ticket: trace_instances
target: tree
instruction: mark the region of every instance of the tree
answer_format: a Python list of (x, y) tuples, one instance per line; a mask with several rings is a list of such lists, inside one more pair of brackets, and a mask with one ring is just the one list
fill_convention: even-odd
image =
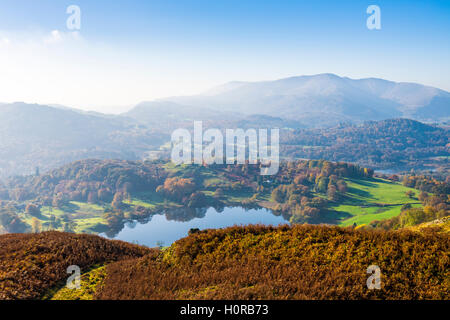
[(200, 232), (200, 229), (198, 228), (192, 228), (188, 231), (188, 235), (190, 235), (195, 234)]
[(8, 205), (6, 206), (0, 206), (0, 225), (2, 225), (7, 232), (14, 233), (23, 233), (28, 231), (28, 225), (21, 220), (17, 215), (14, 207)]
[(121, 192), (116, 192), (116, 194), (115, 194), (112, 202), (111, 205), (114, 210), (119, 211), (123, 206), (123, 193)]
[(409, 204), (405, 204), (401, 207), (401, 211), (405, 211), (411, 209), (412, 207), (412, 205), (408, 203)]
[(64, 204), (64, 202), (61, 194), (60, 194), (53, 196), (52, 206), (57, 208), (61, 208)]
[(404, 194), (411, 199), (415, 196), (415, 193), (413, 191), (409, 190)]
[(327, 190), (328, 182), (328, 178), (326, 177), (320, 177), (318, 180), (317, 187), (317, 191), (322, 192), (326, 192)]
[(30, 215), (35, 216), (39, 216), (41, 213), (40, 208), (37, 206), (33, 204), (27, 204), (26, 209), (25, 207), (25, 212)]
[(303, 174), (299, 175), (298, 175), (294, 178), (294, 182), (297, 186), (298, 185), (305, 183), (307, 180), (307, 176)]
[(97, 198), (101, 201), (106, 202), (112, 201), (113, 196), (111, 192), (107, 189), (106, 188), (102, 188), (98, 190)]
[(271, 196), (272, 200), (279, 203), (283, 203), (284, 201), (284, 194), (281, 189), (282, 188), (277, 187), (272, 191)]
[(312, 218), (317, 217), (320, 212), (320, 210), (316, 208), (312, 207), (305, 207), (303, 210), (303, 215), (307, 217)]
[(167, 178), (162, 186), (157, 187), (157, 192), (165, 195), (177, 201), (181, 201), (185, 197), (192, 194), (195, 190), (195, 186), (194, 182), (190, 179), (175, 177)]
[(329, 199), (335, 201), (333, 200), (337, 200), (337, 191), (335, 186), (334, 185), (330, 185), (328, 186), (327, 195)]
[(388, 177), (389, 180), (397, 182), (400, 180), (398, 176), (394, 174), (395, 175), (391, 175), (390, 177)]
[(97, 201), (97, 193), (92, 191), (90, 193), (89, 191), (88, 198), (88, 203), (93, 204), (95, 204)]
[(368, 178), (369, 178), (373, 177), (374, 171), (373, 169), (368, 168), (364, 168), (364, 176)]
[(346, 182), (343, 180), (338, 180), (337, 185), (338, 191), (342, 193), (346, 193), (348, 190), (348, 188)]
[(207, 199), (203, 192), (194, 192), (189, 198), (188, 203), (188, 207), (195, 208), (199, 208), (207, 206)]
[(32, 232), (34, 233), (38, 233), (40, 232), (42, 227), (41, 223), (37, 218), (33, 217), (31, 222)]
[(428, 193), (423, 191), (419, 194), (418, 199), (420, 200), (418, 201), (425, 202), (428, 198)]
[(223, 197), (224, 194), (223, 189), (219, 188), (217, 188), (214, 193), (214, 197), (219, 198), (219, 199)]
[(250, 201), (257, 201), (258, 196), (259, 194), (258, 193), (254, 193), (250, 199)]

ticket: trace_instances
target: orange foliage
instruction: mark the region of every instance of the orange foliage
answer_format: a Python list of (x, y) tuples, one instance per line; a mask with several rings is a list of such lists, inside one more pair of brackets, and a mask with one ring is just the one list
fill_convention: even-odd
[(66, 273), (68, 265), (77, 265), (84, 271), (92, 265), (125, 259), (140, 257), (151, 251), (139, 246), (119, 241), (113, 241), (91, 235), (79, 235), (55, 232), (46, 232), (39, 234), (9, 234), (0, 236), (0, 300), (9, 299), (38, 299), (50, 288), (56, 285), (59, 281), (67, 279), (70, 275)]
[[(155, 252), (139, 259), (113, 263), (107, 267), (107, 276), (103, 285), (97, 292), (97, 299), (450, 299), (450, 293), (450, 238), (435, 233), (421, 234), (404, 231), (394, 232), (355, 230), (335, 227), (317, 226), (271, 227), (251, 226), (196, 232), (178, 241), (167, 251), (159, 253)], [(368, 290), (366, 283), (369, 276), (366, 272), (369, 265), (378, 265), (381, 269), (381, 290)]]

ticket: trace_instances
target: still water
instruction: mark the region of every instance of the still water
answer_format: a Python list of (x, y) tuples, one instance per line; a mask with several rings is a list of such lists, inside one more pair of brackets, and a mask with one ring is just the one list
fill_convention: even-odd
[(214, 208), (202, 209), (196, 209), (194, 212), (178, 211), (167, 212), (166, 214), (155, 215), (149, 218), (149, 221), (139, 222), (132, 222), (125, 224), (125, 226), (118, 234), (114, 236), (114, 239), (130, 242), (134, 242), (151, 247), (155, 247), (159, 245), (168, 246), (177, 240), (188, 235), (188, 231), (192, 228), (197, 228), (201, 230), (214, 228), (223, 228), (236, 225), (263, 224), (276, 226), (289, 223), (281, 216), (277, 216), (267, 209), (246, 209), (238, 207), (228, 208), (224, 208), (222, 212), (218, 212)]

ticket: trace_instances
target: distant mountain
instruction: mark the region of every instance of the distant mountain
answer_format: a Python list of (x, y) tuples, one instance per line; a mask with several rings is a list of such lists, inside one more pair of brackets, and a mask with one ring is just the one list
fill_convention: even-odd
[[(335, 130), (337, 125), (350, 126), (368, 121), (398, 118), (410, 118), (428, 122), (450, 122), (450, 93), (434, 88), (412, 83), (398, 83), (374, 78), (355, 80), (330, 74), (321, 74), (313, 76), (303, 76), (263, 82), (232, 82), (212, 89), (200, 95), (169, 98), (141, 103), (128, 112), (120, 115), (108, 115), (95, 112), (87, 112), (58, 105), (53, 106), (21, 103), (0, 104), (0, 177), (33, 173), (36, 166), (45, 171), (73, 161), (89, 158), (136, 160), (148, 157), (156, 157), (165, 152), (159, 148), (168, 142), (174, 129), (181, 128), (192, 129), (194, 120), (204, 120), (204, 128), (280, 128), (282, 138), (293, 132), (303, 137), (299, 129), (312, 128), (329, 128)], [(360, 161), (345, 156), (347, 146), (343, 145), (341, 137), (346, 131), (334, 131), (335, 145), (344, 153), (336, 153), (332, 156), (324, 152), (314, 153), (318, 148), (305, 153), (295, 150), (289, 154), (314, 158), (321, 157), (331, 160)], [(427, 156), (447, 156), (441, 152), (448, 142), (439, 140), (436, 145), (433, 134), (421, 138), (421, 144), (431, 143), (433, 151), (412, 145), (407, 151), (416, 150), (415, 156), (420, 157), (417, 150), (423, 150)], [(380, 163), (395, 163), (384, 159), (390, 158), (388, 150), (399, 152), (394, 145), (388, 148), (383, 148), (365, 163), (376, 166)], [(405, 139), (417, 139), (414, 132), (401, 131)], [(413, 123), (403, 123), (400, 127), (417, 126)], [(364, 134), (364, 129), (352, 133)], [(361, 143), (361, 155), (366, 153)], [(389, 131), (395, 136), (398, 132)]]
[(124, 127), (125, 123), (122, 119), (118, 118), (114, 120), (69, 109), (65, 109), (35, 104), (15, 103), (1, 106), (0, 107), (0, 133), (4, 134), (13, 135), (17, 139), (25, 139), (30, 142), (36, 139), (48, 139), (50, 143), (57, 141), (62, 141), (66, 144), (82, 141), (85, 148), (84, 139), (91, 140), (91, 145), (95, 145), (96, 141), (100, 139), (104, 139), (110, 132)]
[(35, 172), (35, 167), (40, 167), (41, 171), (47, 170), (75, 160), (90, 158), (97, 158), (140, 159), (145, 152), (157, 147), (168, 138), (161, 139), (159, 134), (154, 132), (147, 128), (140, 127), (125, 117), (114, 117), (87, 113), (65, 108), (58, 108), (36, 104), (14, 103), (0, 105), (0, 176)]
[(48, 104), (46, 106), (58, 109), (73, 111), (79, 113), (87, 115), (99, 116), (100, 117), (113, 118), (117, 116), (115, 115), (110, 113), (104, 114), (106, 113), (102, 113), (95, 111), (88, 111), (75, 108), (69, 107), (63, 105), (55, 104)]
[(439, 89), (412, 83), (398, 83), (381, 79), (372, 78), (356, 80), (331, 74), (321, 74), (317, 75), (293, 77), (274, 81), (254, 82), (232, 82), (212, 89), (200, 95), (168, 98), (155, 102), (148, 102), (144, 105), (140, 105), (126, 114), (135, 117), (137, 113), (141, 118), (147, 113), (154, 114), (157, 106), (165, 106), (159, 109), (164, 112), (167, 107), (172, 111), (184, 113), (188, 112), (188, 117), (196, 118), (199, 111), (203, 117), (207, 112), (209, 118), (214, 117), (211, 110), (215, 111), (217, 115), (222, 115), (228, 112), (247, 115), (259, 114), (301, 121), (304, 125), (315, 126), (332, 125), (341, 122), (359, 122), (369, 120), (380, 120), (398, 117), (406, 117), (423, 120), (438, 121), (450, 119), (450, 93)]
[(282, 128), (286, 127), (293, 128), (300, 128), (304, 127), (301, 123), (295, 120), (285, 119), (279, 117), (259, 114), (252, 114), (248, 115), (237, 111), (215, 110), (207, 107), (194, 107), (167, 101), (154, 101), (152, 102), (143, 102), (122, 116), (132, 119), (140, 123), (148, 126), (157, 127), (163, 131), (168, 132), (181, 127), (188, 128), (193, 128), (193, 121), (204, 121), (204, 127), (227, 128), (275, 128), (273, 127)]
[(149, 126), (156, 126), (161, 129), (171, 131), (180, 127), (192, 127), (194, 121), (212, 121), (216, 123), (224, 121), (236, 121), (242, 119), (242, 115), (236, 112), (223, 112), (219, 110), (215, 110), (205, 107), (198, 107), (179, 104), (168, 101), (152, 101), (150, 102), (142, 102), (128, 112), (122, 115)]

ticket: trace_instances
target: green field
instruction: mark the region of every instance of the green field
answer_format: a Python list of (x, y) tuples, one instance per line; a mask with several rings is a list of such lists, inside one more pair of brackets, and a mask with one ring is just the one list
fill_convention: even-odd
[[(19, 214), (25, 223), (31, 225), (33, 218), (36, 218), (41, 222), (42, 230), (56, 229), (57, 230), (64, 230), (61, 221), (64, 221), (66, 217), (72, 221), (71, 229), (76, 232), (83, 233), (96, 233), (103, 232), (107, 227), (103, 217), (105, 208), (99, 205), (73, 201), (71, 201), (68, 205), (60, 209), (46, 206), (41, 208), (41, 215), (38, 217), (34, 217), (23, 212)], [(60, 222), (57, 227), (50, 227), (51, 219), (52, 215), (58, 221)]]
[[(410, 204), (414, 207), (421, 207), (417, 198), (419, 191), (387, 180), (379, 179), (362, 180), (346, 179), (348, 187), (348, 193), (341, 203), (330, 206), (329, 209), (332, 211), (337, 224), (341, 226), (349, 226), (355, 223), (358, 225), (367, 224), (375, 220), (382, 220), (389, 219), (400, 214), (402, 205), (406, 204)], [(415, 193), (415, 197), (411, 199), (405, 194), (408, 190)]]

